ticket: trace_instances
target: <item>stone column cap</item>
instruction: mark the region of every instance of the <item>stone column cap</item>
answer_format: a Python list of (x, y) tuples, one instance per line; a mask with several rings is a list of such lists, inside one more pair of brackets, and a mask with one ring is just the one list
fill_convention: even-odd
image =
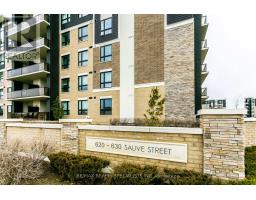
[(246, 109), (242, 108), (240, 109), (203, 109), (199, 110), (197, 115), (243, 115), (247, 113)]

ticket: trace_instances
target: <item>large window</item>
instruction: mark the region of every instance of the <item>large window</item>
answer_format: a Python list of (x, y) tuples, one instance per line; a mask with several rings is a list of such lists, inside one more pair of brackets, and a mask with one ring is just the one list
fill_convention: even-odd
[(89, 14), (79, 14), (79, 18), (81, 18), (87, 16)]
[(70, 62), (70, 55), (65, 55), (61, 57), (61, 60), (62, 68), (65, 69), (69, 68)]
[(100, 87), (103, 88), (111, 88), (112, 86), (112, 71), (109, 71), (105, 72), (101, 72), (100, 75)]
[(0, 89), (0, 99), (3, 99), (3, 89)]
[(111, 61), (112, 59), (112, 45), (105, 45), (107, 46), (100, 47), (100, 61), (103, 62)]
[(0, 116), (3, 116), (3, 106), (0, 106)]
[(81, 75), (83, 76), (78, 76), (78, 89), (79, 91), (88, 90), (88, 76), (86, 75)]
[(78, 66), (87, 66), (88, 64), (88, 51), (86, 50), (84, 51), (82, 51), (78, 52)]
[(104, 36), (112, 33), (112, 18), (107, 18), (109, 19), (102, 20), (101, 23), (101, 36)]
[(61, 80), (62, 92), (69, 92), (69, 78), (64, 78)]
[(70, 32), (68, 31), (69, 32), (62, 33), (62, 46), (66, 46), (70, 44)]
[(65, 24), (69, 22), (70, 22), (70, 14), (62, 14), (61, 17), (61, 24)]
[(0, 69), (3, 69), (4, 67), (4, 54), (0, 54)]
[(78, 103), (78, 115), (88, 115), (88, 101), (86, 100), (79, 100)]
[(100, 99), (100, 115), (112, 115), (112, 100), (111, 98), (108, 98), (104, 99)]
[(84, 26), (78, 29), (78, 40), (81, 41), (86, 41), (88, 38), (88, 26)]
[(61, 102), (64, 115), (69, 115), (70, 113), (69, 105), (69, 101), (63, 101)]

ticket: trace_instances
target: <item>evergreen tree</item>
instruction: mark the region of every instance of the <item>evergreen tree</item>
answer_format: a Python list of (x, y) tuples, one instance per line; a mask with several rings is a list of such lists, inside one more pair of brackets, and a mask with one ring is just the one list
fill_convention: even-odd
[(58, 120), (62, 118), (64, 116), (64, 112), (60, 102), (59, 99), (59, 97), (55, 97), (57, 98), (53, 101), (52, 107), (53, 117), (54, 120)]

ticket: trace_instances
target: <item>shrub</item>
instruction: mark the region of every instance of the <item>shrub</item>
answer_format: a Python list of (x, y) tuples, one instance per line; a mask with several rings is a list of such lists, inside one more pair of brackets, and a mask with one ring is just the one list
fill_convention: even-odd
[(97, 184), (101, 182), (103, 177), (103, 173), (101, 172), (102, 168), (103, 168), (109, 165), (109, 161), (98, 158), (93, 156), (75, 155), (63, 152), (59, 152), (61, 153), (50, 154), (49, 157), (51, 165), (55, 172), (59, 174), (60, 175), (62, 179), (77, 183), (86, 184)]
[(34, 143), (30, 145), (29, 149), (27, 144), (26, 146), (17, 141), (13, 143), (0, 150), (0, 184), (18, 184), (25, 183), (30, 180), (38, 179), (43, 175), (46, 162), (43, 160), (47, 157), (45, 155), (51, 150), (50, 146), (46, 143)]
[(141, 167), (142, 166), (132, 164), (124, 163), (114, 168), (114, 172), (112, 175), (110, 183), (116, 185), (141, 185), (160, 184), (162, 182), (159, 175), (159, 172), (156, 167), (147, 166)]
[(175, 185), (202, 185), (217, 184), (218, 182), (218, 180), (216, 180), (216, 181), (211, 178), (211, 176), (201, 173), (193, 171), (186, 170), (172, 169), (166, 169), (164, 170), (164, 174), (163, 181), (164, 179), (164, 184)]
[(247, 147), (245, 150), (245, 172), (246, 178), (256, 178), (256, 146), (252, 146), (254, 147)]

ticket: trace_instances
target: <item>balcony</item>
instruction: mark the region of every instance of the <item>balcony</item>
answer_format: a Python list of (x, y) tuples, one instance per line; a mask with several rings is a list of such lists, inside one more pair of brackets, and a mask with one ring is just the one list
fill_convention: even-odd
[(209, 98), (207, 95), (207, 88), (202, 88), (201, 95), (202, 102), (203, 102)]
[(201, 63), (204, 63), (204, 61), (209, 49), (207, 44), (207, 40), (205, 40), (201, 42)]
[(7, 71), (7, 79), (10, 80), (14, 80), (24, 82), (38, 79), (45, 78), (49, 73), (48, 69), (48, 65), (44, 63), (38, 63), (40, 64), (36, 64), (20, 68), (16, 69), (14, 69)]
[(201, 75), (201, 83), (203, 83), (208, 75), (209, 73), (207, 69), (207, 64), (203, 64), (202, 66)]
[(7, 99), (9, 100), (26, 101), (37, 100), (41, 100), (48, 99), (49, 97), (49, 89), (45, 87), (41, 87), (43, 88), (36, 88), (23, 90), (19, 90), (8, 93), (7, 94)]
[(33, 39), (39, 36), (40, 37), (46, 36), (47, 32), (47, 28), (50, 24), (49, 23), (49, 15), (44, 14), (40, 14), (32, 17), (27, 20), (22, 22), (18, 24), (14, 24), (14, 23), (9, 26), (8, 29), (7, 35), (9, 39), (16, 41), (18, 41), (22, 38), (21, 37), (17, 37), (18, 33), (22, 35), (22, 37), (29, 39)]
[(46, 57), (47, 53), (47, 52), (49, 49), (49, 40), (44, 38), (40, 38), (30, 43), (26, 43), (22, 45), (15, 48), (13, 48), (8, 51), (7, 50), (6, 57), (9, 59), (25, 60), (31, 60), (39, 58), (38, 56), (40, 56), (40, 58)]
[(201, 21), (201, 40), (204, 40), (207, 32), (208, 28), (207, 16), (202, 16)]

